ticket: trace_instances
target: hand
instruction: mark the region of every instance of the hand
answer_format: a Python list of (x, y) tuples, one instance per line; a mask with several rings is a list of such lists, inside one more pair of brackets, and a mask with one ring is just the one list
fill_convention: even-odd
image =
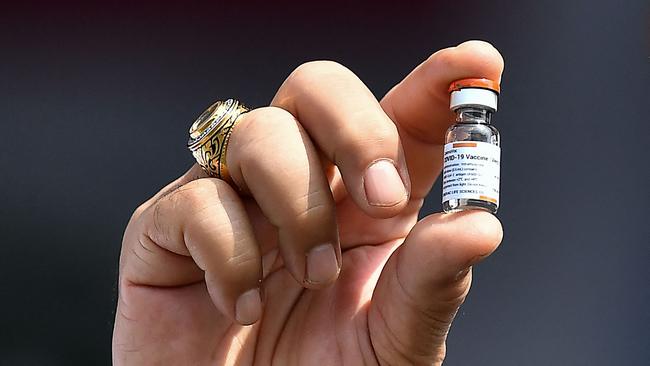
[(488, 213), (476, 211), (453, 214), (435, 214), (416, 222), (424, 199), (441, 170), (443, 134), (452, 121), (447, 86), (454, 80), (467, 77), (500, 78), (504, 64), (498, 52), (488, 43), (473, 41), (436, 52), (378, 102), (353, 72), (333, 62), (311, 62), (298, 67), (281, 86), (270, 106), (245, 113), (231, 136), (227, 161), (236, 189), (218, 179), (207, 178), (196, 165), (136, 210), (125, 231), (120, 264), (119, 296), (113, 339), (113, 354), (115, 365), (249, 365), (285, 365), (440, 364), (445, 356), (445, 340), (454, 315), (469, 291), (472, 266), (495, 250), (503, 236), (499, 221)]

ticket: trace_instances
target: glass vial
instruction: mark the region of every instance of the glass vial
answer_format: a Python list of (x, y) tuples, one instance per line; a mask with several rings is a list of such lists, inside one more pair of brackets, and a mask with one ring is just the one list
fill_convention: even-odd
[(456, 123), (447, 130), (445, 138), (444, 153), (442, 201), (442, 207), (445, 212), (453, 212), (471, 209), (478, 209), (496, 213), (499, 205), (500, 155), (500, 143), (499, 132), (490, 124), (492, 115), (497, 109), (497, 99), (499, 91), (499, 84), (495, 81), (484, 79), (464, 79), (453, 82), (450, 86), (449, 90), (451, 94), (450, 109), (456, 113)]

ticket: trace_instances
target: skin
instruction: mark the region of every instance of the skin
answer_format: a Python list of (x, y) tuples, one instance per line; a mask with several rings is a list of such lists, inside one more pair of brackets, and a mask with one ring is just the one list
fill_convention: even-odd
[(486, 42), (471, 41), (434, 53), (379, 101), (351, 71), (334, 62), (318, 61), (305, 64), (296, 69), (280, 87), (270, 106), (245, 113), (232, 133), (227, 158), (234, 185), (206, 176), (197, 165), (136, 209), (125, 231), (120, 263), (119, 295), (113, 339), (113, 357), (115, 365), (372, 365), (441, 364), (445, 356), (445, 342), (452, 320), (470, 289), (471, 267), (494, 251), (502, 239), (502, 228), (497, 218), (485, 212), (437, 213), (416, 221), (424, 199), (441, 170), (444, 133), (453, 120), (447, 88), (452, 81), (472, 76), (500, 80), (504, 62), (498, 52)]

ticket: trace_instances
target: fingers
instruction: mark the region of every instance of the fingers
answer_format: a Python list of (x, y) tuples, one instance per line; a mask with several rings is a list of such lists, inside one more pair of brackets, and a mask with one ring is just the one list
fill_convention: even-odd
[(409, 176), (396, 127), (391, 120), (384, 112), (370, 91), (350, 70), (334, 62), (326, 61), (318, 61), (304, 64), (295, 70), (279, 89), (271, 105), (283, 108), (295, 116), (307, 131), (314, 142), (339, 169), (346, 188), (357, 205), (368, 214), (374, 217), (392, 217), (401, 211), (407, 203), (410, 190)]
[(386, 364), (440, 364), (444, 358), (446, 336), (454, 316), (469, 290), (471, 279), (471, 266), (486, 257), (495, 250), (502, 238), (501, 224), (493, 215), (478, 211), (453, 214), (435, 214), (420, 221), (411, 232), (404, 243), (391, 256), (382, 272), (373, 296), (368, 317), (371, 339), (378, 358)]
[(260, 290), (262, 271), (260, 252), (244, 207), (234, 190), (222, 180), (207, 178), (192, 181), (162, 195), (139, 215), (127, 230), (122, 257), (122, 277), (133, 284), (155, 286), (178, 286), (191, 284), (205, 279), (207, 289), (213, 302), (220, 312), (241, 324), (252, 324), (260, 318), (262, 309)]
[(445, 131), (454, 121), (454, 115), (449, 109), (449, 100), (448, 85), (455, 80), (470, 77), (482, 77), (500, 81), (503, 70), (503, 59), (497, 50), (488, 43), (480, 41), (468, 41), (456, 47), (446, 48), (435, 53), (411, 72), (405, 79), (394, 87), (381, 101), (381, 105), (398, 126), (411, 176), (412, 196), (416, 198), (423, 198), (428, 192), (439, 173), (442, 165), (441, 152)]
[(329, 284), (337, 278), (341, 261), (341, 253), (337, 229), (334, 200), (317, 151), (296, 119), (289, 113), (279, 108), (267, 107), (246, 113), (234, 129), (228, 147), (227, 161), (231, 176), (238, 186), (252, 195), (264, 215), (278, 230), (279, 247), (286, 267), (297, 281), (310, 288), (321, 287)]

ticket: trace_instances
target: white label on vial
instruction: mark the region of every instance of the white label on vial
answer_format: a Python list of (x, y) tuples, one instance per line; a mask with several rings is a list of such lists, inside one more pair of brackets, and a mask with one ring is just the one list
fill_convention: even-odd
[(500, 164), (500, 150), (499, 146), (484, 142), (472, 141), (464, 141), (444, 144), (444, 161), (442, 189), (443, 194), (442, 201), (445, 202), (451, 199), (475, 199), (492, 202), (498, 206), (499, 194)]

